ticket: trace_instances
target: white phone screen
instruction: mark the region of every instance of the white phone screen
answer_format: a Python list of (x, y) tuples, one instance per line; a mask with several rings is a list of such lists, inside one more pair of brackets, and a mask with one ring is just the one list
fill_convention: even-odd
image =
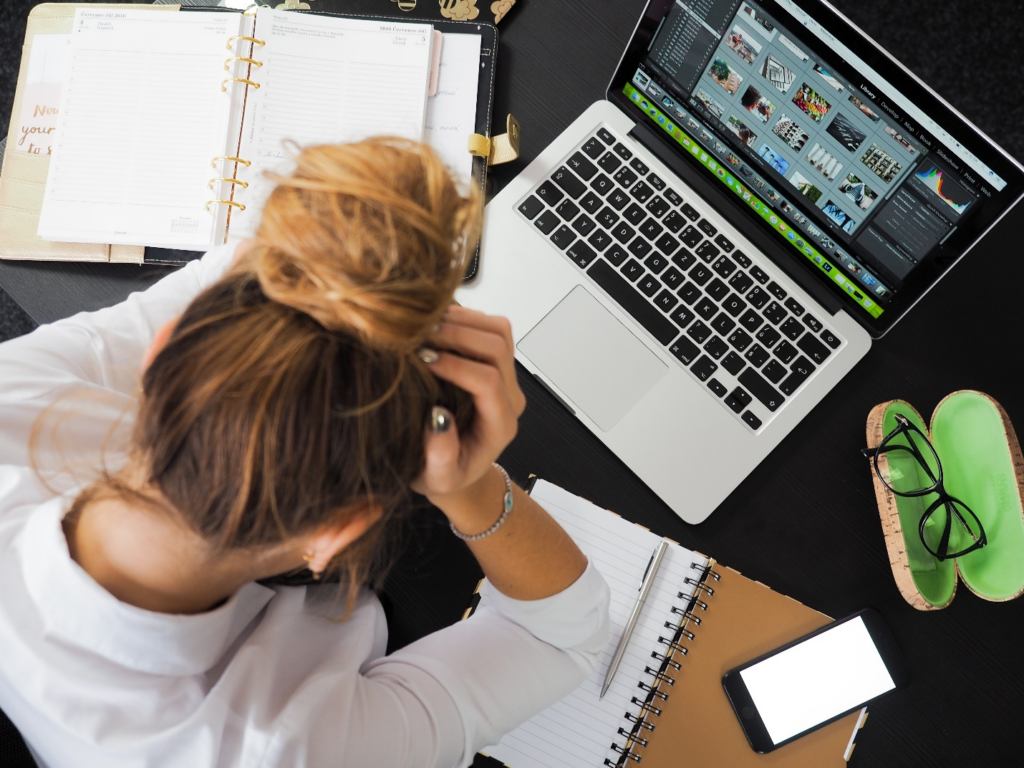
[(760, 662), (739, 672), (773, 743), (777, 744), (816, 725), (894, 688), (895, 684), (875, 646), (862, 619), (857, 617)]

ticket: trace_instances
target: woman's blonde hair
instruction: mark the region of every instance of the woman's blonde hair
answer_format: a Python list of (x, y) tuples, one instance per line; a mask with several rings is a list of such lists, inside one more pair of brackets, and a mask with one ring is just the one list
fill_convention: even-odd
[[(156, 488), (182, 518), (217, 550), (268, 546), (340, 521), (358, 503), (378, 505), (387, 519), (403, 506), (424, 463), (424, 431), (433, 405), (445, 404), (464, 428), (472, 413), (468, 395), (436, 379), (416, 355), (446, 311), (478, 241), (482, 203), (475, 191), (463, 194), (435, 153), (425, 145), (394, 138), (374, 138), (354, 144), (310, 147), (298, 154), (293, 174), (279, 179), (264, 209), (254, 246), (226, 276), (194, 299), (143, 376), (143, 391), (133, 441), (133, 465), (147, 468), (146, 483)], [(374, 562), (381, 525), (377, 524), (340, 558), (353, 590), (366, 580)], [(107, 477), (92, 493), (139, 494), (117, 477)]]

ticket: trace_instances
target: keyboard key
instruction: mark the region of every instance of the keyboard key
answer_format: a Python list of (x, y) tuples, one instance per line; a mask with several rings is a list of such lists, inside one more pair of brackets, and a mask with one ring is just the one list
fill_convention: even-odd
[(666, 232), (654, 243), (666, 256), (669, 256), (677, 250), (680, 246), (680, 242)]
[(699, 344), (703, 343), (712, 333), (711, 329), (701, 321), (697, 319), (689, 328), (686, 333)]
[(681, 249), (672, 256), (672, 262), (678, 266), (683, 270), (689, 269), (696, 261), (695, 257), (686, 249)]
[(748, 309), (740, 318), (739, 321), (742, 326), (752, 333), (756, 331), (763, 324), (764, 320), (757, 312), (752, 309)]
[(781, 339), (781, 334), (770, 326), (765, 325), (756, 335), (756, 338), (766, 347), (770, 349)]
[(803, 327), (796, 318), (790, 317), (784, 322), (780, 328), (780, 332), (791, 341), (796, 340), (803, 332)]
[(729, 285), (738, 293), (742, 295), (753, 285), (753, 279), (744, 272), (738, 271), (729, 281)]
[(721, 256), (712, 266), (715, 272), (719, 274), (723, 279), (727, 279), (736, 271), (736, 265), (727, 256)]
[(555, 209), (558, 214), (566, 221), (571, 221), (579, 214), (580, 208), (571, 200), (567, 198), (562, 201)]
[(729, 289), (720, 279), (716, 278), (705, 288), (705, 291), (717, 301), (721, 301), (725, 296), (729, 294)]
[(720, 254), (720, 250), (709, 241), (704, 241), (696, 248), (695, 253), (706, 263), (710, 263), (716, 259)]
[(677, 206), (681, 205), (683, 202), (683, 198), (673, 189), (669, 188), (663, 192), (664, 196), (672, 205)]
[(612, 236), (621, 243), (625, 243), (631, 240), (636, 234), (634, 229), (624, 222), (621, 222), (611, 230)]
[(833, 349), (838, 348), (842, 341), (828, 330), (824, 330), (820, 335), (820, 337), (827, 345)]
[(713, 237), (717, 234), (717, 230), (711, 223), (704, 219), (701, 219), (697, 225), (699, 229), (703, 232), (709, 237)]
[(691, 269), (689, 273), (689, 278), (699, 285), (703, 286), (712, 276), (711, 270), (699, 263)]
[(705, 295), (694, 307), (695, 312), (704, 319), (709, 320), (715, 316), (718, 312), (718, 306)]
[(702, 355), (693, 365), (690, 370), (702, 381), (707, 381), (715, 372), (719, 366), (706, 355)]
[(681, 328), (685, 328), (695, 317), (694, 313), (689, 310), (685, 305), (679, 305), (670, 315), (671, 319), (678, 324)]
[(804, 356), (799, 356), (795, 362), (790, 365), (790, 371), (805, 377), (809, 376), (817, 368), (814, 364)]
[(586, 269), (597, 256), (596, 252), (581, 240), (578, 240), (566, 250), (567, 255), (582, 269)]
[(752, 399), (749, 393), (738, 387), (726, 398), (725, 402), (728, 407), (735, 412), (739, 413), (745, 409), (750, 403)]
[(770, 295), (759, 287), (756, 287), (746, 295), (747, 301), (757, 309), (761, 309), (770, 299)]
[(734, 352), (730, 351), (722, 361), (722, 367), (735, 377), (742, 370), (745, 365), (744, 359)]
[(597, 172), (597, 167), (580, 152), (576, 152), (567, 161), (568, 166), (586, 181), (590, 180)]
[(621, 166), (622, 161), (609, 151), (598, 161), (598, 165), (607, 173), (612, 174)]
[(649, 167), (645, 164), (638, 158), (634, 158), (630, 163), (630, 167), (631, 167), (641, 175), (645, 175), (650, 171)]
[(645, 240), (640, 236), (637, 236), (626, 248), (635, 256), (642, 258), (650, 252), (652, 247), (650, 243)]
[(718, 235), (715, 239), (715, 243), (724, 251), (728, 253), (732, 251), (735, 247), (731, 241), (727, 239), (724, 235)]
[(644, 272), (641, 263), (634, 259), (631, 259), (620, 268), (620, 272), (625, 275), (628, 280), (635, 282)]
[(648, 175), (647, 180), (649, 184), (657, 190), (663, 190), (666, 185), (664, 181), (659, 177), (653, 173)]
[(565, 225), (561, 225), (551, 234), (549, 239), (560, 249), (566, 249), (571, 243), (577, 239), (575, 234)]
[(606, 206), (596, 217), (597, 221), (604, 227), (608, 229), (613, 228), (620, 218), (616, 212), (611, 208)]
[(681, 208), (682, 212), (686, 218), (693, 222), (697, 221), (700, 217), (698, 211), (689, 204), (688, 203), (684, 203)]
[(663, 345), (669, 344), (678, 334), (676, 326), (625, 280), (608, 264), (603, 259), (596, 260), (588, 271), (588, 275), (618, 303), (628, 313), (656, 339)]
[(621, 143), (616, 143), (613, 149), (616, 154), (624, 160), (629, 160), (632, 156), (632, 152)]
[(676, 211), (671, 211), (663, 220), (663, 224), (669, 232), (678, 233), (686, 223), (686, 220)]
[(743, 268), (746, 269), (751, 268), (752, 262), (749, 257), (742, 252), (738, 251), (732, 255), (733, 259)]
[(749, 268), (751, 274), (757, 282), (763, 285), (769, 281), (769, 275), (757, 266), (753, 266)]
[(745, 411), (741, 417), (743, 421), (749, 425), (752, 429), (757, 430), (762, 424), (761, 420), (754, 414), (750, 411)]
[(703, 239), (703, 237), (699, 231), (692, 226), (687, 226), (687, 228), (679, 235), (682, 242), (689, 247), (692, 248), (696, 247)]
[(744, 301), (734, 294), (730, 294), (726, 300), (722, 302), (723, 309), (733, 317), (737, 317), (747, 308), (747, 304)]
[(657, 218), (661, 218), (666, 213), (670, 210), (670, 205), (662, 198), (658, 196), (655, 196), (648, 201), (645, 207), (651, 214)]
[(620, 190), (616, 189), (608, 194), (605, 201), (614, 209), (621, 211), (629, 201), (628, 195)]
[(543, 233), (547, 235), (558, 225), (559, 220), (553, 211), (547, 210), (534, 221), (535, 226)]
[(611, 244), (611, 238), (608, 233), (600, 229), (596, 229), (588, 239), (588, 242), (599, 252), (604, 250), (607, 246)]
[(645, 202), (653, 195), (654, 191), (649, 185), (642, 181), (638, 181), (630, 190), (631, 196), (643, 203)]
[(783, 403), (784, 397), (756, 371), (748, 366), (738, 377), (740, 383), (771, 412), (776, 411)]
[(679, 303), (679, 299), (668, 289), (662, 289), (660, 293), (655, 297), (654, 302), (662, 311), (669, 312)]
[(614, 135), (610, 133), (606, 128), (599, 129), (597, 134), (605, 143), (609, 145), (613, 143), (615, 139)]
[(703, 345), (703, 349), (713, 358), (717, 360), (721, 358), (728, 351), (728, 347), (724, 341), (717, 336), (713, 336)]
[(786, 298), (787, 294), (785, 290), (780, 285), (774, 281), (773, 281), (768, 284), (767, 289), (777, 300), (782, 301)]
[(785, 307), (796, 317), (800, 317), (805, 311), (803, 307), (793, 298), (788, 298), (785, 303)]
[(821, 322), (817, 320), (814, 316), (808, 314), (803, 317), (804, 324), (807, 325), (810, 330), (816, 333), (822, 330), (823, 326)]
[(613, 177), (616, 182), (623, 187), (628, 188), (632, 186), (637, 180), (637, 175), (627, 167), (623, 166)]
[(779, 384), (779, 388), (785, 395), (792, 395), (805, 382), (808, 377), (810, 372), (805, 369), (794, 370)]
[(649, 297), (653, 296), (661, 289), (661, 285), (655, 277), (649, 274), (645, 274), (638, 282), (637, 285), (640, 291), (645, 295)]
[(789, 364), (798, 354), (798, 350), (787, 341), (784, 340), (776, 346), (773, 353), (785, 364)]
[(759, 367), (765, 363), (770, 357), (769, 353), (760, 344), (755, 344), (749, 348), (744, 356), (750, 363), (756, 367)]
[(600, 195), (604, 195), (614, 188), (611, 180), (604, 174), (598, 174), (590, 183), (591, 188), (595, 190)]
[(823, 363), (831, 353), (831, 350), (821, 343), (811, 335), (807, 334), (801, 340), (797, 342), (797, 347), (813, 361), (819, 365)]
[(727, 393), (727, 388), (715, 379), (711, 378), (707, 383), (710, 390), (717, 396), (721, 398)]
[(648, 218), (643, 224), (639, 226), (639, 231), (645, 235), (649, 239), (653, 241), (665, 230), (654, 218)]
[(700, 353), (700, 348), (685, 336), (681, 336), (669, 347), (669, 351), (681, 361), (684, 365), (688, 365), (694, 361)]
[(664, 270), (668, 265), (668, 260), (661, 254), (656, 251), (650, 254), (645, 260), (644, 263), (651, 272), (658, 274)]
[(728, 338), (729, 343), (740, 352), (742, 352), (751, 344), (752, 340), (750, 336), (746, 332), (741, 329), (737, 328)]
[(590, 234), (597, 226), (593, 219), (590, 218), (584, 214), (573, 222), (572, 227), (575, 230), (584, 237)]
[(606, 259), (616, 267), (620, 266), (628, 256), (628, 254), (620, 245), (613, 245), (604, 255)]
[(602, 199), (593, 192), (588, 192), (584, 198), (580, 202), (581, 207), (592, 215), (602, 208)]
[(677, 291), (677, 293), (684, 302), (691, 305), (702, 296), (702, 292), (691, 282), (687, 282), (684, 286)]
[(671, 289), (674, 290), (680, 286), (684, 280), (683, 273), (681, 272), (673, 266), (668, 268), (661, 276), (662, 281)]
[(735, 321), (734, 321), (724, 313), (719, 313), (711, 323), (711, 327), (717, 332), (723, 336), (727, 336), (735, 326)]
[(633, 202), (623, 213), (624, 218), (631, 224), (634, 226), (639, 226), (647, 217), (647, 215), (643, 208)]
[(536, 197), (531, 195), (519, 206), (518, 210), (527, 218), (531, 220), (535, 218), (544, 208), (544, 204)]
[(762, 310), (762, 314), (771, 322), (776, 325), (783, 321), (788, 315), (779, 303), (772, 301), (769, 305)]
[(564, 192), (574, 199), (579, 198), (586, 190), (586, 185), (563, 165), (553, 172), (552, 179)]
[(787, 375), (788, 371), (778, 360), (771, 360), (761, 371), (767, 379), (773, 383), (777, 384)]
[(604, 152), (605, 148), (603, 143), (595, 137), (590, 137), (581, 149), (586, 154), (591, 158), (596, 159)]

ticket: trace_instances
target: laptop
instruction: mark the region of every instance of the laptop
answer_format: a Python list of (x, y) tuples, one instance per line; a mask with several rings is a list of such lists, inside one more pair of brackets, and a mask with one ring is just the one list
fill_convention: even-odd
[(1024, 194), (1024, 168), (828, 4), (817, 0), (650, 0), (602, 100), (592, 105), (487, 205), (479, 276), (457, 292), (461, 304), (510, 318), (519, 361), (687, 523), (700, 523), (835, 385)]

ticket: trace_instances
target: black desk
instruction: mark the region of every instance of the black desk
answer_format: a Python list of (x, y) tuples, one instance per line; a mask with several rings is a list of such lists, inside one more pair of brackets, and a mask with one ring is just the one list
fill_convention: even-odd
[[(1014, 222), (1006, 220), (890, 333), (703, 525), (686, 526), (600, 443), (530, 379), (523, 381), (530, 403), (518, 437), (502, 461), (518, 480), (537, 474), (703, 552), (815, 608), (838, 617), (869, 605), (879, 609), (895, 631), (915, 675), (910, 688), (875, 706), (853, 757), (853, 766), (1014, 764), (1018, 740), (1011, 724), (1024, 683), (1019, 637), (1024, 636), (1024, 599), (1003, 604), (985, 603), (963, 588), (949, 609), (921, 614), (904, 603), (893, 583), (871, 487), (868, 463), (860, 457), (866, 413), (874, 404), (897, 396), (913, 402), (925, 415), (949, 391), (972, 387), (994, 395), (1024, 430), (1024, 370), (1016, 337), (1024, 267)], [(644, 4), (642, 0), (521, 0), (501, 30), (496, 115), (512, 110), (524, 125), (522, 161), (491, 173), (496, 191), (594, 100), (599, 99)], [(1024, 63), (1021, 1), (943, 3), (836, 0), (836, 4), (1017, 156), (1024, 156), (1023, 112), (1015, 83)], [(412, 528), (389, 591), (395, 645), (459, 618), (476, 575), (471, 558), (433, 517), (424, 514)], [(0, 263), (0, 284), (39, 322), (110, 303), (162, 276), (157, 268)]]

